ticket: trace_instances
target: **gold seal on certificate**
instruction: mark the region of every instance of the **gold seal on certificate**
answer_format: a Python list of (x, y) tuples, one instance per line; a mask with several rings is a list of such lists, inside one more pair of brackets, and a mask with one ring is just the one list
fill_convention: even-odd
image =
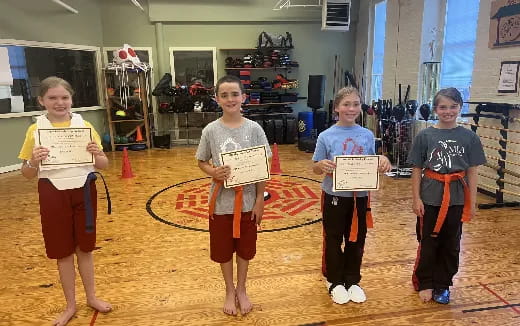
[(92, 141), (91, 128), (54, 128), (52, 129), (38, 129), (37, 143), (40, 145), (49, 149), (49, 154), (46, 160), (41, 162), (41, 170), (48, 170), (60, 168), (90, 165), (94, 164), (93, 155), (86, 150), (88, 143)]
[(229, 188), (269, 180), (270, 178), (269, 165), (266, 148), (265, 144), (260, 146), (252, 147), (229, 152), (220, 153), (222, 165), (229, 165), (231, 169), (230, 177), (224, 181), (224, 187)]
[(334, 157), (334, 160), (336, 167), (333, 173), (333, 191), (364, 191), (377, 190), (379, 187), (379, 172), (378, 174), (379, 159), (379, 155), (343, 155)]

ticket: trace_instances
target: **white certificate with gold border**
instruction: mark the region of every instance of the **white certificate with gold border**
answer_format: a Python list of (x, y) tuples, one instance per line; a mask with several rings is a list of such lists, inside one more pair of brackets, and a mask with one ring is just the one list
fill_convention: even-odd
[(230, 177), (224, 181), (224, 187), (227, 188), (270, 180), (269, 163), (265, 144), (260, 146), (252, 147), (229, 152), (222, 153), (220, 154), (222, 165), (229, 165), (231, 169)]
[(93, 154), (89, 153), (87, 150), (88, 143), (92, 141), (92, 133), (91, 128), (55, 128), (51, 129), (38, 129), (36, 143), (49, 149), (49, 153), (47, 159), (43, 160), (40, 167), (41, 170), (50, 170), (59, 168), (83, 166), (94, 164)]
[(341, 155), (335, 157), (334, 160), (336, 167), (333, 173), (333, 191), (369, 191), (379, 189), (379, 172), (378, 174), (379, 159), (379, 155)]

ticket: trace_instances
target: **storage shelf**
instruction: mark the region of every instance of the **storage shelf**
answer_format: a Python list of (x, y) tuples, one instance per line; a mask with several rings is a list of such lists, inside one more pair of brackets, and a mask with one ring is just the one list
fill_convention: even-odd
[(293, 47), (254, 47), (252, 48), (221, 48), (218, 50), (223, 51), (256, 51), (260, 50), (260, 51), (279, 50), (291, 50), (295, 48)]
[(245, 89), (246, 92), (270, 92), (287, 91), (296, 90), (299, 88), (277, 88), (270, 90), (258, 89), (254, 89), (248, 88), (250, 89)]
[(278, 106), (283, 105), (295, 104), (298, 102), (278, 102), (276, 103), (269, 103), (251, 104), (242, 104), (245, 106), (265, 106), (274, 105)]
[[(125, 98), (130, 99), (137, 100), (141, 101), (141, 96), (137, 95), (130, 95)], [(112, 100), (123, 100), (124, 98), (120, 96), (116, 95), (109, 95), (109, 98)]]
[(143, 142), (139, 142), (123, 143), (113, 143), (117, 146), (118, 145), (127, 145), (142, 144), (147, 144), (147, 142), (145, 141), (141, 141)]
[[(123, 82), (114, 76), (114, 71), (104, 69), (104, 84), (106, 103), (107, 117), (110, 135), (110, 141), (111, 149), (115, 150), (116, 146), (128, 146), (136, 144), (145, 144), (147, 148), (151, 148), (151, 138), (148, 117), (148, 96), (145, 90), (150, 88), (150, 80), (146, 74), (142, 71), (137, 71), (127, 70), (128, 78), (128, 82), (135, 82), (141, 86), (139, 90), (125, 99), (137, 101), (141, 104), (140, 108), (136, 109), (136, 113), (142, 114), (141, 115), (120, 117), (121, 119), (117, 116), (113, 116), (114, 111), (122, 108), (127, 108), (127, 101), (118, 94), (108, 95), (108, 88), (117, 89), (126, 85), (126, 81)], [(137, 136), (137, 132), (142, 132), (143, 141), (135, 142), (115, 143), (116, 136), (129, 137), (133, 134)], [(142, 119), (132, 119), (132, 117), (139, 117), (142, 115)]]
[(294, 112), (281, 112), (277, 113), (273, 112), (267, 113), (261, 113), (257, 112), (253, 113), (244, 112), (243, 115), (247, 117), (256, 116), (269, 116), (286, 115), (294, 115)]
[(130, 119), (126, 120), (112, 120), (112, 123), (127, 122), (144, 122), (144, 119)]
[(286, 69), (299, 68), (297, 67), (278, 66), (276, 67), (272, 67), (264, 68), (266, 67), (254, 68), (244, 68), (246, 67), (240, 68), (225, 68), (225, 70), (273, 70), (282, 69)]

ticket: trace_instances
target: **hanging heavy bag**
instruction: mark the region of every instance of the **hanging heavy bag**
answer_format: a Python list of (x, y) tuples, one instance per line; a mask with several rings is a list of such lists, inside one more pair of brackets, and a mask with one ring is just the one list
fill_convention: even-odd
[(423, 119), (423, 120), (427, 121), (429, 118), (431, 112), (430, 105), (425, 103), (420, 106), (419, 110)]

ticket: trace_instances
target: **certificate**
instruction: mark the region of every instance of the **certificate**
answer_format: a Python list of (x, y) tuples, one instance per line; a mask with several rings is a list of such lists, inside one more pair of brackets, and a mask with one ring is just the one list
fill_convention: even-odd
[(518, 88), (518, 77), (519, 71), (520, 61), (504, 61), (501, 65), (500, 76), (499, 80), (498, 93), (516, 93)]
[(336, 167), (333, 173), (333, 191), (364, 191), (377, 190), (379, 187), (379, 172), (378, 174), (379, 159), (379, 155), (343, 155), (334, 157), (334, 160)]
[(229, 152), (220, 153), (222, 165), (229, 165), (231, 169), (230, 177), (224, 181), (224, 187), (227, 188), (259, 182), (268, 180), (270, 179), (269, 166), (266, 148), (264, 144), (260, 146), (252, 147)]
[(47, 158), (41, 162), (40, 170), (48, 170), (60, 168), (90, 165), (94, 163), (93, 155), (86, 150), (88, 143), (92, 141), (91, 128), (54, 128), (52, 129), (38, 129), (38, 136), (37, 143), (40, 145), (49, 149), (49, 153)]

